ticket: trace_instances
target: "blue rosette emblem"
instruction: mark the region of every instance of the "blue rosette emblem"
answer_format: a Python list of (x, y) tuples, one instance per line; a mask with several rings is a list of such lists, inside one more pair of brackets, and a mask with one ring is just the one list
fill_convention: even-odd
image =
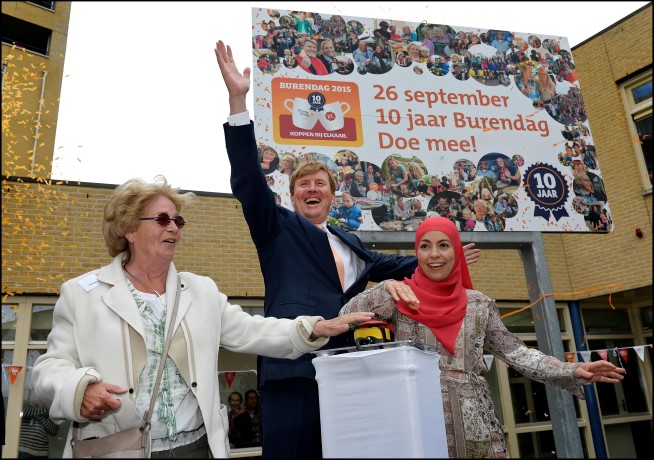
[(528, 168), (523, 175), (523, 182), (527, 195), (535, 203), (534, 216), (543, 218), (549, 222), (550, 212), (556, 220), (569, 215), (565, 207), (566, 202), (569, 194), (567, 183), (561, 172), (554, 167), (546, 163), (536, 163)]
[(308, 103), (309, 102), (312, 111), (319, 112), (324, 110), (323, 106), (325, 105), (326, 99), (322, 93), (318, 92), (311, 92), (307, 98)]

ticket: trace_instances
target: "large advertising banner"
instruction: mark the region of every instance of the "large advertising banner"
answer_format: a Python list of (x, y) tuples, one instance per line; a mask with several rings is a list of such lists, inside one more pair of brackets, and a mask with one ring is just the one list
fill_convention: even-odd
[(333, 15), (311, 12), (253, 8), (253, 87), (255, 128), (262, 168), (279, 205), (292, 209), (288, 178), (301, 163), (313, 160), (324, 162), (337, 181), (337, 196), (328, 221), (349, 230), (413, 231), (427, 216), (438, 215), (451, 219), (461, 231), (608, 232), (613, 229), (609, 205), (572, 55), (565, 37), (432, 23)]

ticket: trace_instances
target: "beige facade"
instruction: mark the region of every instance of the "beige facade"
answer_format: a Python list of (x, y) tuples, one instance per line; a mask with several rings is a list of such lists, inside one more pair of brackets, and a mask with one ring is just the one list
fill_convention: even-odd
[[(51, 173), (58, 113), (71, 4), (70, 2), (42, 2), (55, 4), (51, 8), (30, 2), (2, 2), (2, 14), (50, 32), (49, 36), (35, 43), (39, 49), (35, 50), (25, 49), (25, 43), (17, 42), (10, 43), (2, 41), (3, 82), (2, 167), (2, 176), (9, 176), (40, 178), (49, 177)], [(18, 39), (23, 37), (19, 30), (13, 38)], [(17, 29), (21, 28), (20, 24), (11, 25)]]
[[(634, 108), (629, 99), (630, 84), (651, 80), (652, 52), (652, 3), (572, 49), (615, 227), (610, 234), (543, 234), (553, 293), (559, 310), (565, 351), (574, 351), (573, 328), (566, 302), (579, 302), (583, 313), (623, 313), (628, 326), (616, 330), (588, 332), (589, 342), (639, 345), (652, 343), (652, 188), (633, 121), (647, 115), (647, 105)], [(25, 66), (47, 69), (48, 74), (36, 156), (33, 162), (35, 115), (41, 83), (28, 75), (28, 82), (39, 89), (17, 92), (21, 84), (15, 75), (3, 88), (2, 280), (3, 296), (3, 364), (30, 365), (30, 350), (45, 350), (45, 336), (36, 334), (48, 327), (37, 324), (36, 306), (53, 306), (62, 282), (110, 262), (101, 233), (102, 210), (114, 186), (50, 182), (48, 178), (54, 147), (54, 136), (70, 2), (56, 2), (54, 14), (26, 2), (2, 2), (2, 14), (11, 14), (53, 29), (50, 57), (24, 52), (2, 43), (3, 64), (22, 62), (16, 67), (9, 67), (7, 76)], [(232, 195), (197, 192), (196, 201), (182, 213), (189, 222), (175, 260), (176, 268), (211, 277), (228, 297), (260, 314), (264, 289), (256, 254), (239, 203)], [(519, 252), (512, 250), (484, 250), (480, 261), (470, 269), (475, 287), (497, 300), (505, 313), (529, 305), (528, 289)], [(652, 412), (651, 350), (638, 365), (644, 395), (641, 407), (602, 417), (603, 430), (610, 457), (628, 457), (641, 451), (621, 445), (627, 441), (634, 446), (632, 424), (649, 423), (650, 443)], [(524, 445), (552, 429), (546, 421), (520, 422), (516, 399), (510, 390), (516, 378), (498, 364), (491, 374), (512, 457), (527, 456)], [(26, 373), (22, 373), (6, 394), (3, 385), (7, 415), (7, 441), (2, 458), (16, 456)], [(579, 409), (580, 429), (587, 457), (595, 457), (588, 412), (582, 402)], [(221, 364), (224, 370), (254, 368), (254, 357), (231, 355)], [(533, 327), (529, 314), (507, 322)], [(23, 109), (5, 113), (5, 103), (22, 104)], [(15, 320), (5, 322), (5, 308), (15, 312)], [(521, 338), (535, 344), (535, 334), (527, 331)], [(651, 94), (648, 111), (651, 121)], [(589, 324), (595, 320), (584, 315)]]

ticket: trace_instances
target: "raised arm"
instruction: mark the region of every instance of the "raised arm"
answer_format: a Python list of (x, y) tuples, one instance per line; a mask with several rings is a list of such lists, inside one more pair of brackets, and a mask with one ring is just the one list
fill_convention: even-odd
[[(231, 168), (230, 184), (234, 195), (243, 206), (243, 213), (249, 228), (254, 244), (258, 247), (274, 238), (282, 227), (282, 220), (280, 216), (285, 212), (290, 213), (287, 209), (276, 205), (274, 194), (268, 185), (258, 157), (257, 143), (253, 126), (250, 120), (250, 124), (233, 126), (228, 123), (223, 124), (226, 146)], [(250, 68), (245, 68), (242, 75), (235, 65), (231, 48), (225, 45), (223, 41), (217, 41), (215, 50), (216, 58), (229, 95), (230, 116), (247, 112), (246, 97), (250, 87)]]
[(236, 66), (233, 57), (231, 47), (227, 45), (220, 39), (216, 44), (215, 53), (219, 67), (229, 94), (230, 114), (231, 115), (247, 111), (246, 102), (246, 96), (250, 88), (250, 81), (251, 69), (247, 66), (241, 74)]

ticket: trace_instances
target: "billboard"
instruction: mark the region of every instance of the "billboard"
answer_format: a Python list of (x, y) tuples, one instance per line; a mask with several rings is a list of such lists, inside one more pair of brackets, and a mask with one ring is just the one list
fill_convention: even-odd
[(310, 12), (252, 8), (252, 22), (254, 119), (261, 166), (280, 205), (291, 209), (289, 175), (303, 162), (317, 160), (326, 164), (337, 181), (337, 196), (329, 221), (348, 230), (411, 231), (428, 216), (439, 215), (451, 219), (461, 231), (612, 232), (611, 213), (571, 51), (565, 37), (445, 24), (335, 15)]

